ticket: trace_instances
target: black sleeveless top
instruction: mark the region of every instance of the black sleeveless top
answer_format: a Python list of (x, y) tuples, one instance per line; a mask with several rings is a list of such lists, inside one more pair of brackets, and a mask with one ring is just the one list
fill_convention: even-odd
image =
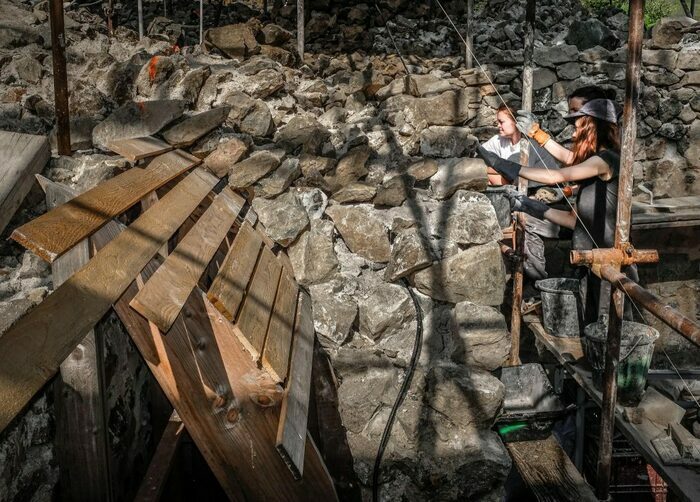
[[(610, 150), (604, 150), (595, 155), (604, 161), (611, 168), (612, 176), (606, 182), (597, 176), (580, 182), (580, 186), (576, 201), (576, 207), (580, 220), (577, 220), (572, 239), (572, 248), (579, 250), (588, 250), (596, 247), (591, 239), (593, 238), (599, 248), (613, 248), (614, 242), (617, 212), (618, 188), (620, 161), (620, 153)], [(591, 235), (583, 228), (581, 221), (586, 226)]]

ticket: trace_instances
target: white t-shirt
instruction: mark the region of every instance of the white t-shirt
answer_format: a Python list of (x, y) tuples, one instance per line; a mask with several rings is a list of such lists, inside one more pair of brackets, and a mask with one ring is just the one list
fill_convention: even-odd
[[(504, 159), (519, 163), (520, 161), (520, 141), (513, 145), (509, 138), (495, 135), (483, 144), (482, 147)], [(530, 154), (528, 163), (529, 167), (533, 167), (553, 169), (559, 169), (560, 165), (550, 153), (534, 141), (530, 141)], [(545, 186), (544, 184), (536, 182), (530, 181), (528, 186), (533, 187)], [(532, 150), (537, 150), (537, 153)]]
[[(520, 152), (520, 142), (513, 144), (510, 138), (499, 136), (501, 135), (495, 135), (481, 146), (485, 149), (495, 154), (504, 159), (518, 161)], [(518, 158), (514, 158), (516, 155)]]

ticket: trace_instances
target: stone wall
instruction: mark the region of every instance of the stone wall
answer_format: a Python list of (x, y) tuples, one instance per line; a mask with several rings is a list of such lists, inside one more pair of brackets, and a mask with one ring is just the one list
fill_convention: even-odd
[[(207, 49), (180, 46), (189, 39), (184, 10), (173, 13), (177, 21), (153, 17), (160, 4), (146, 3), (149, 36), (141, 40), (125, 26), (108, 39), (102, 20), (82, 8), (67, 11), (66, 32), (74, 148), (81, 150), (71, 158), (54, 158), (47, 173), (53, 179), (87, 187), (124, 166), (122, 159), (98, 151), (108, 140), (147, 115), (148, 123), (138, 134), (152, 134), (195, 113), (220, 108), (196, 125), (209, 132), (188, 149), (229, 174), (230, 185), (255, 191), (253, 205), (275, 242), (287, 249), (299, 282), (311, 292), (316, 332), (334, 367), (341, 415), (358, 477), (366, 496), (378, 442), (411, 355), (416, 329), (423, 329), (423, 345), (417, 371), (387, 449), (382, 477), (384, 498), (500, 500), (511, 461), (497, 435), (490, 429), (503, 401), (503, 386), (493, 374), (507, 358), (511, 342), (499, 307), (504, 300), (505, 270), (497, 243), (500, 233), (494, 209), (485, 195), (484, 163), (471, 157), (477, 142), (495, 134), (495, 109), (503, 98), (516, 99), (520, 91), (523, 6), (492, 0), (484, 5), (475, 27), (475, 51), (493, 83), (478, 69), (464, 70), (460, 40), (430, 3), (393, 0), (381, 3), (413, 78), (408, 82), (383, 23), (369, 3), (310, 1), (307, 10), (308, 52), (300, 62), (294, 51), (294, 5), (274, 4), (268, 21), (251, 18), (251, 7), (235, 2), (222, 13), (222, 23), (207, 32)], [(646, 46), (637, 174), (659, 195), (696, 194), (698, 106), (697, 37), (685, 20), (664, 21)], [(549, 130), (565, 141), (571, 132), (562, 118), (569, 90), (591, 83), (622, 88), (624, 74), (626, 17), (621, 13), (590, 20), (574, 0), (538, 5), (535, 87), (535, 107)], [(10, 28), (0, 32), (0, 128), (47, 133), (53, 120), (51, 68), (45, 8), (13, 0), (0, 4), (0, 18)], [(126, 348), (114, 367), (130, 381), (118, 386), (128, 398), (115, 400), (113, 447), (119, 449), (121, 440), (146, 444), (150, 436), (129, 413), (145, 414), (146, 374)], [(48, 291), (47, 269), (22, 275), (21, 268), (32, 256), (14, 247), (1, 254), (9, 286), (0, 306), (8, 310), (18, 302), (38, 302)], [(19, 441), (25, 449), (39, 436), (46, 445), (44, 491), (48, 493), (56, 477), (43, 415)], [(464, 1), (446, 4), (462, 28)], [(420, 327), (408, 287), (417, 297), (423, 319)], [(124, 453), (140, 470), (143, 453)], [(38, 415), (51, 410), (43, 401), (37, 404)], [(44, 211), (35, 201), (26, 211)], [(6, 465), (19, 465), (20, 455)], [(153, 102), (134, 106), (131, 100)]]

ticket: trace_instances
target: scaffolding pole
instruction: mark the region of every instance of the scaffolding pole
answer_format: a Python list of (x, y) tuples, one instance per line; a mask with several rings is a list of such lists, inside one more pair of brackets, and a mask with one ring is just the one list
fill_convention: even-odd
[(304, 44), (305, 46), (304, 35), (305, 26), (304, 17), (304, 0), (297, 0), (297, 49), (301, 62), (303, 62), (304, 54)]
[(139, 40), (143, 39), (144, 34), (143, 19), (143, 0), (137, 0), (137, 8), (138, 20)]
[(466, 41), (465, 54), (465, 64), (467, 69), (473, 68), (473, 35), (472, 31), (473, 27), (472, 25), (473, 15), (473, 0), (467, 0), (466, 11), (467, 21), (465, 41)]
[(50, 0), (50, 22), (52, 46), (53, 77), (56, 123), (57, 150), (59, 155), (71, 155), (69, 104), (65, 49), (64, 17), (62, 0)]
[[(616, 228), (615, 233), (615, 249), (623, 250), (629, 242), (631, 222), (631, 200), (633, 181), (634, 150), (637, 128), (636, 112), (639, 96), (642, 41), (644, 30), (644, 0), (630, 0), (629, 17), (628, 51), (621, 151)], [(615, 412), (617, 393), (617, 369), (619, 361), (621, 332), (624, 307), (624, 292), (616, 288), (612, 294), (603, 380), (603, 401), (602, 405), (596, 487), (596, 495), (601, 500), (607, 500), (609, 495), (612, 455), (612, 443), (615, 421)], [(618, 264), (614, 271), (620, 272)]]
[[(522, 318), (522, 310), (525, 226), (526, 218), (524, 214), (516, 213), (514, 233), (514, 247), (519, 258), (514, 267), (513, 280), (513, 301), (511, 317), (511, 348), (509, 365), (520, 365), (519, 353), (520, 349), (520, 338)], [(535, 0), (527, 0), (526, 13), (523, 72), (522, 81), (522, 110), (532, 111), (533, 95), (533, 62), (534, 40), (534, 29), (536, 5)], [(520, 145), (520, 164), (525, 166), (529, 165), (529, 153), (530, 148), (528, 138), (522, 137)], [(528, 180), (521, 177), (518, 181), (518, 189), (522, 192), (527, 192)]]

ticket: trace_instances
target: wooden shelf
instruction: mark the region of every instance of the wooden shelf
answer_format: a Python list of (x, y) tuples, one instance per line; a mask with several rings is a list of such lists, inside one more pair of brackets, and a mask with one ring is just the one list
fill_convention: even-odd
[[(680, 466), (670, 466), (663, 464), (650, 441), (664, 432), (664, 428), (646, 419), (640, 424), (633, 424), (626, 421), (622, 415), (624, 408), (617, 404), (616, 411), (616, 425), (632, 445), (663, 478), (674, 492), (683, 500), (690, 502), (697, 500), (700, 489), (700, 471), (692, 468)], [(602, 404), (602, 393), (593, 386), (590, 368), (584, 359), (580, 339), (556, 337), (547, 333), (538, 317), (534, 315), (526, 315), (523, 319), (539, 341), (543, 344), (598, 406)]]

